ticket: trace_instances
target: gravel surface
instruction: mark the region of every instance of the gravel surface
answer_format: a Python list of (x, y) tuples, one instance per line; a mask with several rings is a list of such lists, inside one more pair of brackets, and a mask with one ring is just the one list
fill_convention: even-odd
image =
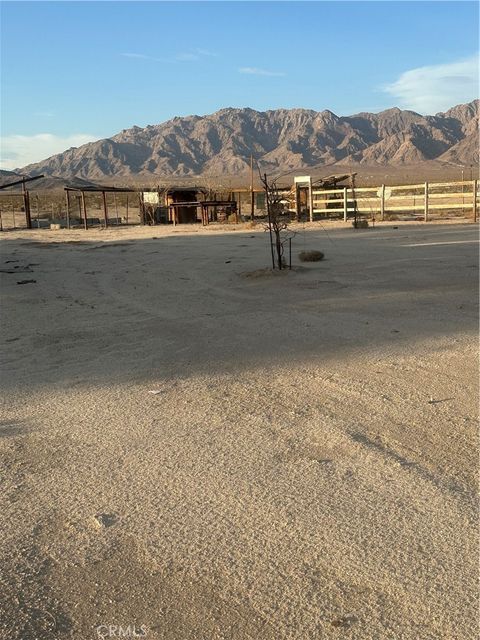
[[(478, 237), (475, 225), (394, 224), (364, 230), (300, 227), (294, 241), (293, 271), (271, 273), (266, 233), (256, 229), (140, 228), (3, 233), (0, 278), (2, 297), (2, 383), (0, 531), (0, 638), (7, 640), (94, 640), (101, 637), (144, 637), (150, 640), (471, 639), (477, 638), (477, 329)], [(299, 265), (299, 251), (324, 251), (324, 261)]]

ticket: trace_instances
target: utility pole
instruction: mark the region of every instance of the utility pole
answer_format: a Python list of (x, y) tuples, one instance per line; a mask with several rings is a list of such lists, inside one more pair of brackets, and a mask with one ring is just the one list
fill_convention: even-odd
[(308, 190), (309, 198), (309, 218), (310, 222), (313, 222), (313, 198), (312, 179), (310, 175), (308, 184), (309, 192)]
[(253, 154), (251, 154), (250, 159), (250, 184), (251, 206), (251, 217), (252, 223), (254, 220), (254, 210), (255, 204), (254, 199), (255, 201), (253, 186)]
[(30, 208), (30, 205), (29, 194), (26, 188), (25, 184), (25, 180), (23, 180), (22, 185), (23, 200), (24, 204), (24, 209), (26, 221), (26, 225), (28, 229), (32, 228)]
[[(267, 174), (265, 173), (263, 178), (263, 182), (265, 190), (265, 196), (267, 212), (268, 220), (268, 226), (270, 239), (270, 243), (272, 262), (272, 269), (275, 270), (275, 262), (273, 245), (272, 228), (272, 223), (269, 192), (269, 187), (267, 178)], [(279, 269), (281, 269), (281, 263), (279, 263)]]
[(350, 179), (351, 187), (351, 192), (353, 201), (354, 217), (354, 228), (357, 228), (358, 222), (358, 213), (356, 196), (355, 191), (355, 174), (351, 173)]

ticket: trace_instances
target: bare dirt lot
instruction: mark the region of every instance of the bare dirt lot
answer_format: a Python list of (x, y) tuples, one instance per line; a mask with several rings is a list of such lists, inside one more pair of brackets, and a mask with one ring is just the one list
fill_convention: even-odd
[(152, 640), (404, 639), (476, 639), (477, 517), (475, 503), (477, 467), (477, 328), (478, 238), (476, 225), (388, 224), (373, 229), (301, 228), (294, 242), (294, 267), (300, 250), (320, 249), (325, 260), (271, 275), (266, 233), (256, 230), (136, 228), (107, 231), (40, 231), (3, 233), (1, 263), (3, 416), (0, 425), (1, 483), (1, 525), (0, 638), (8, 640), (89, 640), (119, 636), (120, 630)]

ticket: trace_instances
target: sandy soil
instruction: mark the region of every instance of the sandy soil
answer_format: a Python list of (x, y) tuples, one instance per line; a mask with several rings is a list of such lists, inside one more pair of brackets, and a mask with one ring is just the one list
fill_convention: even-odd
[(3, 416), (0, 426), (1, 482), (1, 559), (0, 638), (11, 640), (120, 637), (118, 626), (152, 640), (245, 639), (476, 639), (477, 517), (475, 507), (477, 464), (477, 319), (478, 237), (475, 225), (389, 225), (366, 230), (299, 228), (293, 255), (308, 248), (325, 251), (325, 261), (271, 275), (266, 233), (256, 230), (135, 228), (106, 231), (40, 231), (3, 233), (0, 277), (2, 290)]

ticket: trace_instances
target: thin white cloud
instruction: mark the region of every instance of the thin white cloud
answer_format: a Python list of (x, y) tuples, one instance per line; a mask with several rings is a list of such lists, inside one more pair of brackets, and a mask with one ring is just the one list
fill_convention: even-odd
[(190, 51), (180, 53), (175, 56), (176, 61), (197, 61), (202, 58), (209, 57), (217, 57), (217, 54), (208, 50), (200, 48), (195, 49)]
[(401, 74), (396, 81), (383, 87), (382, 90), (395, 98), (399, 107), (413, 110), (422, 114), (432, 114), (447, 110), (456, 104), (468, 102), (479, 97), (479, 57), (475, 55), (465, 59), (451, 63), (421, 67), (409, 70)]
[(0, 168), (9, 170), (22, 167), (28, 164), (38, 162), (58, 153), (60, 153), (71, 147), (77, 147), (87, 143), (98, 139), (98, 137), (90, 134), (84, 134), (80, 133), (64, 137), (46, 133), (28, 136), (24, 135), (16, 135), (2, 136), (0, 139), (0, 147), (1, 151)]
[(35, 117), (44, 118), (51, 118), (55, 117), (56, 114), (52, 111), (38, 111), (33, 114)]
[(143, 54), (126, 52), (121, 54), (124, 57), (140, 59), (150, 59), (150, 57), (146, 55)]
[(209, 57), (217, 57), (218, 54), (214, 52), (205, 49), (199, 48), (197, 48), (196, 51), (199, 55)]
[(285, 76), (285, 73), (281, 72), (271, 71), (259, 68), (253, 67), (242, 67), (238, 69), (239, 73), (246, 74), (263, 76), (278, 77)]
[(196, 61), (200, 59), (200, 57), (198, 54), (187, 52), (184, 53), (176, 54), (175, 59), (178, 61)]
[(131, 52), (126, 52), (119, 54), (123, 57), (132, 59), (143, 60), (166, 63), (187, 62), (197, 61), (206, 57), (217, 57), (216, 53), (203, 49), (198, 48), (193, 50), (179, 53), (170, 58), (159, 58), (141, 53)]
[(168, 62), (168, 60), (163, 58), (159, 58), (139, 53), (130, 52), (120, 53), (121, 56), (133, 59), (145, 60), (157, 62)]

